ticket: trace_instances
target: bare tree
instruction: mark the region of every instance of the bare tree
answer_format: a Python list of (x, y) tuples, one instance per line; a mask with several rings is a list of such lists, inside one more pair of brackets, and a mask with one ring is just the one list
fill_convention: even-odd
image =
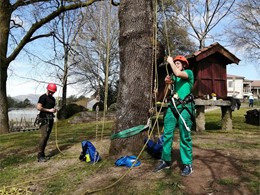
[(177, 12), (179, 17), (183, 21), (190, 27), (192, 31), (191, 36), (196, 39), (199, 43), (199, 48), (205, 47), (205, 42), (207, 38), (210, 38), (210, 33), (212, 29), (216, 27), (227, 15), (231, 13), (231, 10), (236, 0), (181, 0), (176, 2)]
[[(80, 56), (77, 57), (81, 62), (79, 66), (74, 69), (73, 73), (74, 77), (74, 81), (83, 89), (85, 93), (91, 92), (96, 94), (96, 96), (98, 92), (102, 101), (104, 101), (104, 96), (102, 96), (105, 91), (106, 87), (110, 93), (116, 90), (119, 77), (119, 68), (120, 64), (119, 59), (119, 48), (118, 43), (119, 29), (118, 18), (117, 16), (118, 12), (116, 7), (113, 7), (110, 14), (110, 7), (109, 3), (104, 2), (102, 6), (97, 7), (93, 6), (86, 9), (85, 18), (86, 21), (82, 27), (77, 43), (74, 48), (79, 52)], [(105, 85), (106, 75), (107, 74), (109, 84), (107, 88)], [(99, 93), (97, 89), (101, 90)], [(109, 101), (108, 104), (113, 103)]]
[(227, 32), (230, 37), (230, 43), (240, 49), (243, 50), (248, 59), (258, 61), (258, 65), (260, 61), (260, 2), (256, 0), (244, 0), (238, 3), (236, 11), (233, 12), (234, 16), (234, 20), (233, 21), (230, 25), (232, 25), (232, 28)]
[(62, 13), (57, 19), (52, 21), (52, 25), (50, 26), (50, 30), (52, 30), (54, 34), (54, 46), (53, 46), (55, 54), (54, 58), (47, 63), (56, 68), (55, 75), (56, 79), (60, 81), (62, 88), (62, 98), (60, 106), (66, 105), (67, 91), (67, 86), (75, 83), (71, 81), (70, 77), (72, 70), (78, 65), (80, 61), (74, 60), (78, 54), (73, 48), (73, 45), (75, 45), (80, 29), (83, 24), (84, 20), (84, 15), (82, 10), (72, 10), (74, 11), (66, 12)]
[(21, 51), (27, 44), (40, 38), (51, 36), (52, 32), (40, 30), (42, 26), (43, 26), (58, 16), (62, 13), (66, 11), (72, 10), (88, 6), (92, 4), (98, 0), (79, 1), (61, 0), (52, 1), (48, 0), (3, 0), (0, 3), (0, 69), (1, 67), (0, 76), (0, 133), (8, 133), (9, 131), (8, 117), (7, 98), (6, 92), (7, 72), (9, 66), (12, 61), (14, 61)]
[(176, 4), (176, 2), (173, 3), (171, 0), (167, 0), (165, 1), (158, 1), (157, 15), (157, 19), (156, 23), (158, 27), (158, 33), (157, 31), (159, 41), (162, 42), (165, 48), (167, 55), (171, 55), (173, 56), (183, 54), (181, 55), (189, 54), (195, 51), (196, 49), (195, 44), (190, 38), (188, 33), (188, 29), (187, 25), (180, 20)]

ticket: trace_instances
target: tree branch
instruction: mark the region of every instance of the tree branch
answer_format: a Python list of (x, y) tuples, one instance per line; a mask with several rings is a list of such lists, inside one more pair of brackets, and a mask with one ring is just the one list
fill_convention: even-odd
[(121, 4), (118, 2), (114, 2), (114, 0), (111, 0), (111, 4), (114, 6), (119, 6)]
[[(101, 0), (87, 0), (89, 1), (77, 3), (59, 7), (58, 9), (39, 21), (33, 24), (27, 33), (23, 38), (15, 49), (10, 55), (7, 59), (7, 60), (9, 63), (13, 60), (15, 59), (15, 58), (24, 47), (27, 43), (29, 43), (33, 34), (45, 24), (49, 22), (53, 19), (58, 16), (62, 13), (66, 11), (68, 11), (80, 8), (81, 7), (86, 7), (96, 2)], [(22, 2), (26, 3), (45, 2), (48, 0), (30, 0), (26, 1), (26, 0)], [(20, 2), (22, 1), (19, 1), (16, 3)]]
[(51, 32), (47, 34), (44, 34), (33, 37), (28, 40), (28, 43), (40, 38), (53, 36), (54, 32)]
[(15, 10), (19, 7), (24, 6), (28, 6), (26, 5), (42, 2), (49, 2), (49, 0), (17, 0), (15, 4), (12, 5), (12, 9)]

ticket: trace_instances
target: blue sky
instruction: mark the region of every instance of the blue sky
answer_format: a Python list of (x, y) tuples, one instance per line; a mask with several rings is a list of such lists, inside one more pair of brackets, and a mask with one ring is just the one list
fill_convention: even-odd
[[(238, 58), (241, 60), (238, 65), (236, 64), (231, 64), (227, 65), (227, 74), (237, 75), (238, 76), (242, 76), (246, 78), (244, 79), (251, 80), (260, 80), (260, 66), (259, 62), (255, 61), (249, 61), (245, 56), (243, 53), (243, 50), (238, 50), (231, 47), (224, 47), (227, 49)], [(224, 45), (225, 44), (221, 45), (224, 46)]]
[[(245, 79), (250, 80), (260, 80), (260, 75), (259, 71), (260, 65), (253, 62), (243, 62), (242, 60), (239, 64), (239, 65), (234, 64), (230, 65), (227, 66), (227, 73), (229, 74), (241, 76), (245, 77)], [(258, 70), (257, 68), (258, 65)]]
[[(43, 75), (43, 79), (36, 71), (38, 71), (34, 69), (29, 66), (28, 67), (28, 62), (22, 61), (16, 62), (18, 61), (14, 61), (11, 65), (11, 69), (14, 71), (10, 71), (7, 82), (7, 95), (12, 97), (20, 95), (28, 95), (26, 94), (40, 95), (46, 92), (46, 88), (48, 82), (53, 82), (52, 80), (48, 80), (48, 77), (44, 77)], [(77, 95), (78, 93), (76, 89), (74, 88), (68, 87), (68, 96), (73, 95)], [(58, 85), (57, 91), (54, 95), (55, 97), (63, 95), (62, 94), (62, 88)], [(28, 77), (42, 80), (46, 82), (47, 82), (47, 83), (39, 83), (30, 79), (20, 78), (23, 77)]]

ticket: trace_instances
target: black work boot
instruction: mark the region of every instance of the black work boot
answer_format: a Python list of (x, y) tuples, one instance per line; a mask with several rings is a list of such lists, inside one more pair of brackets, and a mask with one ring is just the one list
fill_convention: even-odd
[(50, 157), (45, 155), (44, 153), (42, 156), (43, 157), (47, 160), (50, 160)]
[(39, 154), (38, 152), (38, 162), (47, 162), (47, 160), (50, 160), (44, 156), (46, 155), (45, 154), (40, 152)]
[(47, 162), (47, 159), (44, 157), (39, 157), (38, 160), (38, 162)]

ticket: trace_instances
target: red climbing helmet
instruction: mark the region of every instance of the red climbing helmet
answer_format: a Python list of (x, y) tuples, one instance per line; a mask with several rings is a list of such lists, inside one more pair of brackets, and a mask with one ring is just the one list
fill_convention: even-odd
[(175, 62), (176, 61), (180, 61), (184, 63), (185, 64), (185, 68), (188, 68), (189, 67), (189, 63), (187, 59), (183, 56), (181, 55), (179, 55), (175, 57), (173, 61)]
[(47, 90), (55, 93), (57, 91), (57, 87), (56, 84), (52, 83), (49, 83), (47, 86)]

